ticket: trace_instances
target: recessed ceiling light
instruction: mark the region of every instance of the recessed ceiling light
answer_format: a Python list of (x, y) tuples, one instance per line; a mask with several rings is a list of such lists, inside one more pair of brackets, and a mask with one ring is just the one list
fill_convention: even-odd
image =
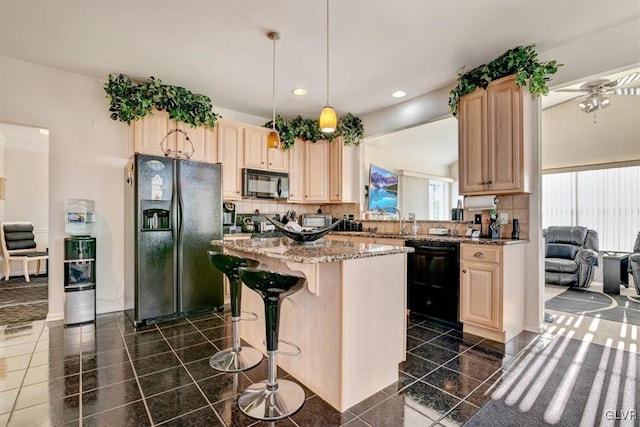
[(404, 91), (398, 90), (393, 93), (392, 96), (396, 98), (400, 98), (406, 96), (406, 93)]
[(303, 96), (307, 94), (307, 90), (303, 88), (297, 88), (293, 90), (292, 93), (297, 96)]
[(49, 130), (47, 129), (40, 128), (39, 131), (40, 134), (45, 135), (49, 135)]

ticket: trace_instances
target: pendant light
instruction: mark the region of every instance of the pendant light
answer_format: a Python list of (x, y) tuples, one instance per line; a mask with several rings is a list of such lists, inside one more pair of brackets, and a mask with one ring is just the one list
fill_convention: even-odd
[(275, 149), (280, 148), (280, 138), (278, 133), (275, 127), (275, 90), (276, 76), (275, 72), (276, 66), (275, 67), (276, 55), (276, 40), (280, 39), (280, 33), (276, 31), (270, 31), (266, 34), (268, 38), (273, 41), (273, 66), (272, 79), (273, 77), (272, 86), (272, 103), (273, 107), (272, 114), (272, 128), (268, 135), (267, 140), (267, 148), (271, 149)]
[(319, 123), (320, 130), (324, 133), (329, 134), (335, 132), (337, 124), (337, 118), (335, 110), (329, 103), (329, 29), (329, 0), (326, 1), (327, 17), (327, 29), (326, 33), (327, 39), (327, 58), (326, 62), (327, 66), (327, 83), (326, 87), (327, 93), (326, 97), (327, 101), (320, 114)]

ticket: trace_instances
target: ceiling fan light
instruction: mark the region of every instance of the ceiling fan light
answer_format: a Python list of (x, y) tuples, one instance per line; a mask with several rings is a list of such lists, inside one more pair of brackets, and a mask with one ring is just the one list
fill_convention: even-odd
[(605, 96), (601, 96), (599, 100), (599, 106), (604, 109), (610, 106), (611, 102), (610, 98), (609, 98)]
[(337, 116), (334, 108), (327, 104), (322, 110), (320, 114), (319, 123), (320, 128), (323, 133), (331, 133), (335, 132), (337, 125)]
[(280, 148), (280, 139), (279, 134), (276, 130), (272, 129), (269, 133), (267, 137), (267, 148), (270, 149), (275, 149)]
[(581, 111), (586, 112), (589, 107), (591, 104), (588, 98), (586, 98), (579, 102), (578, 106)]

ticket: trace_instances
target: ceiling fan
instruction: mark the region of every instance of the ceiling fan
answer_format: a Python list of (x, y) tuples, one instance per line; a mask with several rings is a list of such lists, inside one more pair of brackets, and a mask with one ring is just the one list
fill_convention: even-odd
[(584, 99), (581, 95), (578, 105), (579, 109), (586, 113), (594, 112), (600, 109), (605, 109), (611, 105), (611, 100), (608, 95), (640, 95), (640, 86), (634, 86), (633, 83), (640, 78), (640, 72), (635, 72), (614, 81), (604, 78), (589, 81), (581, 85), (579, 89), (559, 89), (558, 92), (585, 92)]

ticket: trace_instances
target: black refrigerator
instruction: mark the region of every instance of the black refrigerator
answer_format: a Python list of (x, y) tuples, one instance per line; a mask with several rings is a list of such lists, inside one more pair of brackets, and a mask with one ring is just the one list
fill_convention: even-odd
[(220, 309), (224, 303), (222, 275), (209, 260), (207, 252), (213, 239), (222, 239), (222, 197), (221, 164), (211, 164), (171, 158), (135, 154), (125, 169), (125, 308), (128, 316), (136, 327), (149, 323), (164, 321), (196, 313)]

